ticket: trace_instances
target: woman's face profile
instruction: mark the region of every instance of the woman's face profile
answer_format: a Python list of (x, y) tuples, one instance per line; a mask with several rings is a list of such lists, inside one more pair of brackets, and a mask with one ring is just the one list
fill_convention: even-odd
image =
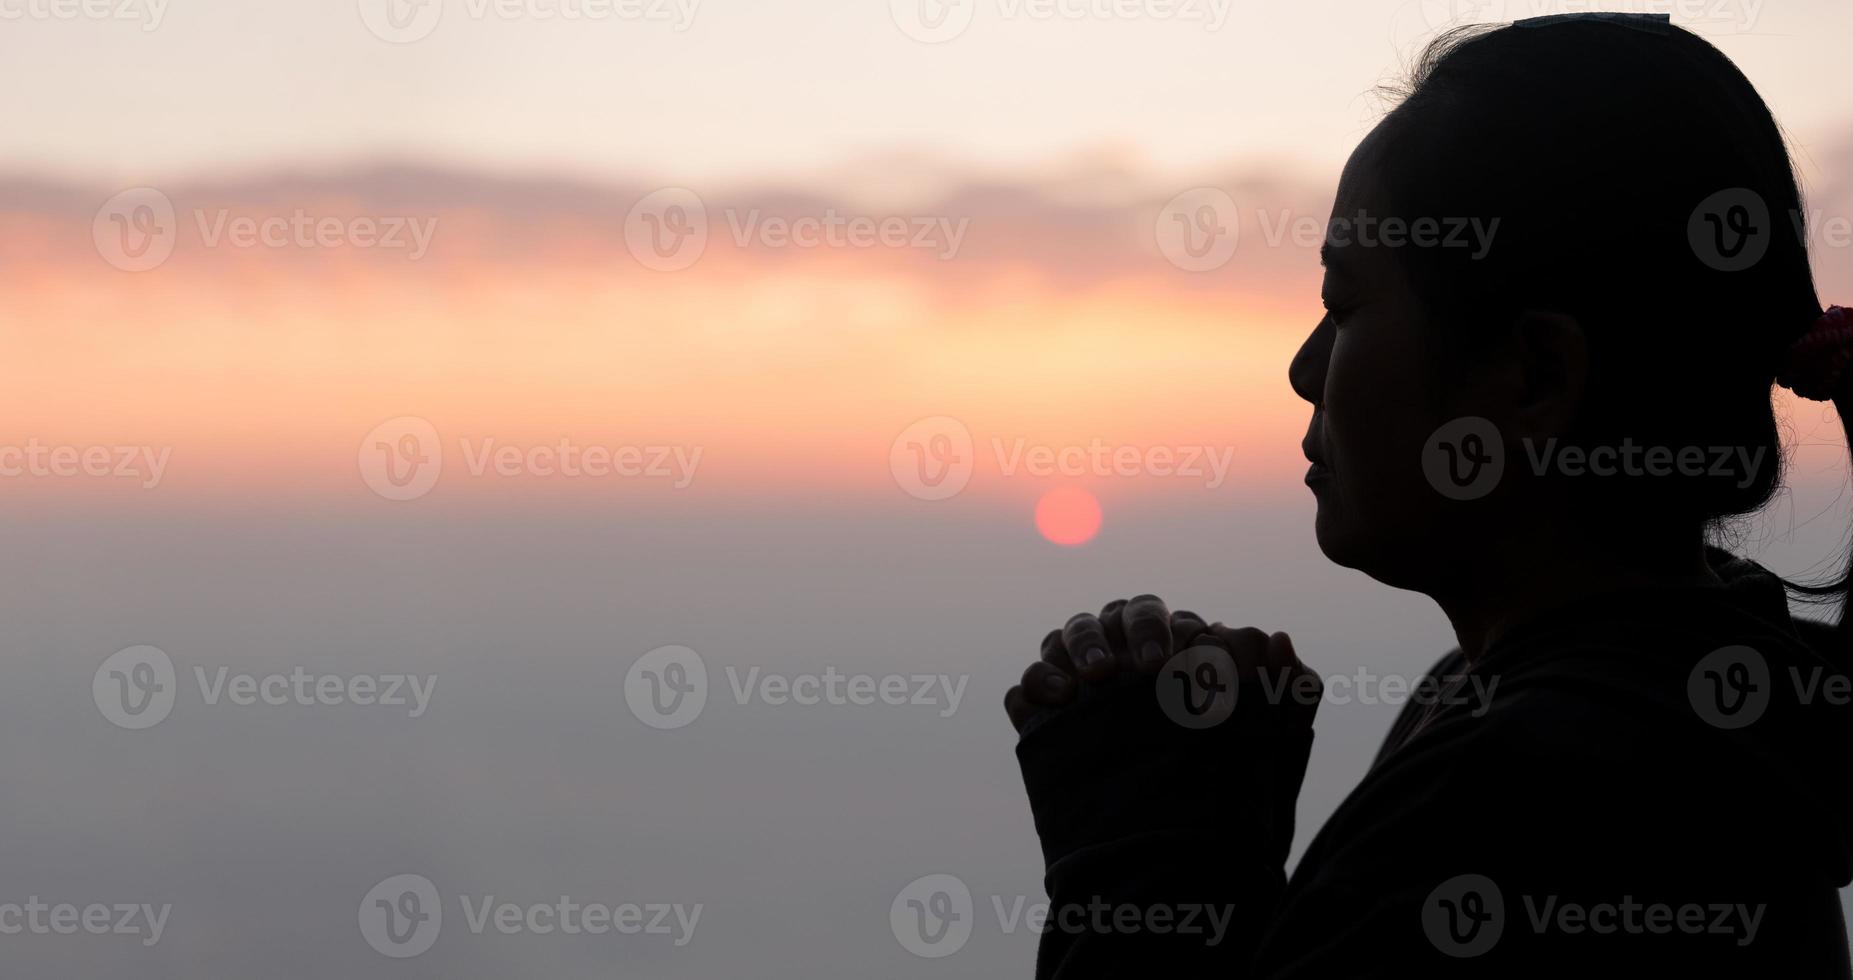
[(1313, 413), (1302, 447), (1312, 465), (1306, 480), (1317, 502), (1316, 535), (1322, 551), (1333, 561), (1393, 585), (1420, 589), (1450, 540), (1451, 502), (1429, 485), (1421, 463), (1425, 441), (1447, 420), (1473, 412), (1459, 409), (1459, 392), (1450, 390), (1441, 361), (1443, 335), (1428, 322), (1396, 253), (1368, 232), (1368, 223), (1394, 213), (1381, 191), (1381, 124), (1352, 154), (1340, 179), (1323, 254), (1322, 302), (1327, 311), (1292, 361), (1289, 378), (1296, 393), (1313, 405)]

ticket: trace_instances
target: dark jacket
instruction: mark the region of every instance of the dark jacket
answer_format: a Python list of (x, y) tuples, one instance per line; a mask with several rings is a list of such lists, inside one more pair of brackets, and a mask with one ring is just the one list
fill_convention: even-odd
[[(1640, 592), (1589, 599), (1506, 634), (1470, 668), (1456, 651), (1430, 672), (1442, 696), (1407, 703), (1372, 768), (1311, 842), (1290, 881), (1282, 872), (1311, 731), (1288, 735), (1258, 722), (1247, 702), (1222, 726), (1199, 732), (1172, 725), (1155, 705), (1150, 679), (1123, 682), (1029, 729), (1017, 748), (1044, 849), (1052, 916), (1038, 956), (1037, 977), (1272, 977), (1589, 976), (1852, 977), (1838, 889), (1853, 879), (1853, 731), (1847, 674), (1819, 654), (1830, 632), (1791, 620), (1779, 581), (1749, 562), (1719, 562), (1727, 586)], [(1195, 906), (1196, 931), (1177, 928)]]

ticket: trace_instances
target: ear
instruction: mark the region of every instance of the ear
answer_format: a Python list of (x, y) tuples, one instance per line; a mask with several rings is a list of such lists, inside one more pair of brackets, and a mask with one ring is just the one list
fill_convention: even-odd
[(1510, 350), (1517, 382), (1511, 420), (1519, 435), (1545, 438), (1562, 435), (1572, 424), (1580, 410), (1587, 385), (1589, 352), (1585, 333), (1578, 319), (1563, 313), (1529, 310), (1521, 313), (1512, 326)]

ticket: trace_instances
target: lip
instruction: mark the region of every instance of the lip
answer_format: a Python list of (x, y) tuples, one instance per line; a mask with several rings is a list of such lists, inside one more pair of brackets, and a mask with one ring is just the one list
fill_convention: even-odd
[(1308, 486), (1324, 482), (1331, 477), (1331, 470), (1320, 462), (1313, 461), (1305, 475), (1304, 481)]
[[(1320, 427), (1320, 417), (1316, 412), (1301, 443), (1302, 453), (1315, 470), (1323, 474), (1329, 472), (1320, 452), (1322, 440), (1318, 438)], [(1309, 471), (1309, 480), (1313, 474)]]

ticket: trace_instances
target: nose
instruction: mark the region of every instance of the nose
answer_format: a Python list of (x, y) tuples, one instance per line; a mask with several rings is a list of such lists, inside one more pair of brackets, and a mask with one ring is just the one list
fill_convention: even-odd
[(1296, 394), (1316, 407), (1322, 404), (1327, 371), (1335, 330), (1329, 318), (1322, 318), (1292, 359), (1289, 369), (1289, 381)]

